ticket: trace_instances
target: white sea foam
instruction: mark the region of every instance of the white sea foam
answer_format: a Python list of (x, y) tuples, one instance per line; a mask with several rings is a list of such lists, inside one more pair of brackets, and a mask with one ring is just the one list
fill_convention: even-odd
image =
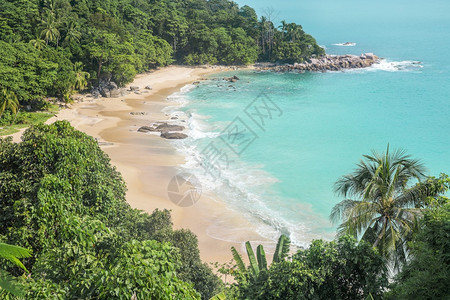
[(343, 43), (339, 43), (331, 44), (336, 46), (351, 47), (356, 46), (356, 43), (352, 42), (347, 42)]
[(401, 71), (405, 72), (412, 71), (420, 71), (423, 67), (423, 65), (418, 61), (412, 61), (408, 60), (404, 61), (390, 61), (386, 59), (381, 59), (379, 63), (373, 64), (369, 69), (385, 71), (390, 72), (394, 72)]
[[(205, 165), (201, 165), (204, 161), (204, 150), (210, 142), (220, 142), (219, 136), (222, 128), (227, 125), (222, 122), (211, 122), (210, 117), (199, 114), (194, 110), (186, 110), (189, 100), (186, 94), (194, 87), (188, 86), (181, 91), (170, 96), (168, 100), (173, 101), (176, 106), (166, 108), (166, 113), (172, 117), (177, 117), (174, 123), (186, 121), (180, 125), (188, 126), (188, 139), (173, 142), (174, 146), (183, 154), (186, 162), (181, 169), (195, 174), (202, 184), (202, 188), (205, 193), (213, 193), (225, 202), (226, 207), (235, 212), (242, 215), (255, 226), (254, 231), (275, 243), (281, 233), (288, 234), (291, 238), (293, 245), (305, 248), (313, 238), (324, 237), (313, 234), (314, 228), (318, 228), (317, 221), (321, 217), (314, 214), (310, 207), (297, 205), (298, 212), (295, 218), (286, 219), (284, 215), (286, 208), (286, 199), (282, 199), (272, 191), (271, 187), (278, 180), (263, 170), (263, 166), (248, 163), (243, 161), (232, 152), (226, 145), (222, 145), (221, 150), (226, 151), (229, 158), (229, 166), (221, 169), (213, 176), (205, 171)], [(213, 225), (208, 231), (209, 235), (217, 239), (232, 241), (236, 229), (232, 226), (225, 227)], [(327, 227), (323, 223), (322, 228)]]

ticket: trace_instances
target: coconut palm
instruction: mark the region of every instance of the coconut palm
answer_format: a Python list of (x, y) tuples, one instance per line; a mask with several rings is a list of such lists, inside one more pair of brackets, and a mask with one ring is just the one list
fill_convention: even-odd
[[(2, 258), (10, 261), (27, 272), (29, 272), (19, 259), (20, 258), (26, 258), (31, 257), (31, 251), (24, 248), (3, 243), (0, 243), (0, 258)], [(7, 271), (0, 269), (0, 291), (4, 290), (16, 296), (22, 296), (22, 292), (20, 284), (10, 275)]]
[(3, 88), (0, 92), (0, 119), (6, 109), (10, 109), (15, 115), (17, 113), (19, 106), (19, 102), (16, 95), (11, 91), (6, 90), (8, 89)]
[(80, 62), (76, 62), (74, 65), (74, 70), (76, 74), (76, 80), (74, 88), (79, 90), (83, 90), (87, 86), (88, 82), (87, 80), (90, 78), (90, 74), (87, 72), (83, 71), (83, 64)]
[(65, 39), (64, 38), (64, 43), (67, 44), (73, 43), (71, 42), (77, 43), (79, 42), (82, 36), (82, 35), (78, 30), (77, 26), (75, 22), (71, 21), (68, 25), (68, 27)]
[(41, 32), (41, 37), (43, 37), (47, 44), (52, 41), (56, 40), (57, 44), (58, 44), (60, 36), (60, 32), (57, 28), (58, 24), (55, 19), (55, 17), (53, 13), (49, 12), (46, 19), (42, 21), (43, 28)]
[(29, 43), (35, 47), (36, 49), (40, 50), (45, 47), (45, 41), (39, 38), (41, 37), (37, 36), (36, 38), (29, 41)]
[[(402, 150), (398, 150), (391, 153), (388, 146), (385, 154), (374, 152), (370, 155), (364, 155), (365, 160), (361, 160), (354, 172), (344, 176), (335, 183), (335, 192), (346, 198), (334, 207), (330, 216), (332, 222), (344, 221), (338, 228), (338, 236), (349, 234), (371, 242), (397, 269), (405, 261), (407, 254), (407, 246), (406, 242), (416, 224), (417, 219), (420, 215), (420, 211), (416, 204), (422, 201), (424, 197), (432, 196), (433, 190), (426, 185), (419, 182), (424, 178), (425, 169), (420, 161), (413, 159)], [(419, 181), (416, 185), (409, 188), (408, 185), (413, 181)]]

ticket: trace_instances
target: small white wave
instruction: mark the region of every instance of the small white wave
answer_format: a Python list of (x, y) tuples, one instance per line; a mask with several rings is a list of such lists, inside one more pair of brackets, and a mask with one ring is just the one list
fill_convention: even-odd
[(412, 61), (408, 60), (404, 61), (390, 61), (385, 59), (381, 59), (378, 63), (373, 64), (369, 69), (385, 71), (390, 72), (394, 72), (401, 71), (405, 72), (412, 71), (420, 71), (423, 67), (423, 65), (418, 61)]
[(356, 43), (352, 42), (346, 42), (344, 43), (338, 43), (332, 44), (336, 46), (351, 47), (356, 46)]

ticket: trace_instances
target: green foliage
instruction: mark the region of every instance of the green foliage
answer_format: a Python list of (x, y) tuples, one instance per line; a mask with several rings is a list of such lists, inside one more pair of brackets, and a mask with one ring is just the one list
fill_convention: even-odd
[(448, 283), (450, 279), (450, 203), (447, 199), (445, 202), (427, 209), (423, 218), (420, 223), (420, 231), (415, 236), (411, 242), (411, 259), (397, 276), (391, 290), (386, 297), (389, 299), (446, 299), (450, 293), (450, 289)]
[[(110, 164), (109, 158), (98, 146), (94, 139), (72, 128), (68, 122), (57, 122), (51, 125), (36, 125), (27, 130), (21, 143), (16, 144), (7, 139), (0, 139), (0, 221), (3, 225), (0, 229), (0, 240), (33, 249), (33, 256), (22, 263), (31, 271), (31, 277), (21, 279), (25, 289), (27, 299), (64, 299), (68, 298), (129, 299), (134, 295), (139, 299), (208, 299), (221, 290), (222, 284), (207, 266), (200, 261), (197, 238), (188, 230), (173, 230), (169, 211), (156, 211), (150, 215), (130, 208), (125, 199), (125, 185), (120, 175)], [(12, 275), (20, 275), (11, 264), (5, 267)]]
[(290, 239), (285, 235), (281, 235), (277, 243), (273, 259), (273, 262), (280, 262), (284, 260), (287, 256), (289, 252), (290, 246)]
[(205, 0), (156, 0), (148, 2), (131, 0), (81, 1), (56, 0), (50, 1), (26, 0), (5, 0), (0, 3), (0, 85), (16, 94), (21, 105), (48, 96), (67, 99), (72, 92), (88, 87), (87, 80), (94, 85), (101, 80), (115, 80), (120, 86), (130, 82), (136, 74), (160, 66), (164, 66), (175, 61), (191, 65), (200, 64), (251, 64), (258, 60), (270, 61), (299, 62), (314, 55), (322, 55), (324, 51), (311, 36), (303, 32), (302, 27), (294, 23), (283, 25), (279, 32), (269, 17), (258, 18), (254, 10), (248, 6), (239, 7), (236, 3), (226, 0), (209, 1)]
[(365, 299), (370, 294), (379, 299), (387, 283), (387, 271), (384, 267), (384, 262), (375, 249), (365, 242), (356, 243), (355, 238), (344, 237), (335, 242), (327, 242), (320, 240), (313, 241), (309, 249), (298, 251), (291, 260), (286, 260), (279, 262), (273, 262), (268, 270), (260, 273), (258, 277), (247, 277), (245, 281), (240, 277), (236, 277), (237, 283), (231, 289), (236, 299)]
[[(390, 260), (392, 266), (398, 269), (406, 260), (408, 253), (408, 241), (416, 227), (417, 221), (421, 214), (419, 207), (430, 197), (437, 197), (446, 191), (446, 185), (435, 183), (435, 179), (430, 178), (425, 182), (419, 182), (425, 178), (423, 165), (418, 161), (413, 159), (402, 150), (390, 152), (388, 147), (386, 153), (381, 154), (374, 152), (372, 156), (365, 155), (363, 160), (359, 163), (355, 172), (344, 176), (336, 182), (336, 192), (346, 198), (333, 208), (330, 218), (334, 221), (342, 220), (343, 222), (338, 229), (338, 236), (349, 234), (367, 241), (379, 249), (380, 253)], [(410, 188), (407, 184), (414, 180), (419, 180), (418, 184)], [(355, 200), (348, 198), (355, 196)]]
[[(25, 271), (29, 272), (19, 259), (20, 258), (26, 258), (31, 257), (31, 252), (27, 249), (20, 247), (3, 243), (0, 243), (0, 258), (2, 258), (11, 261), (15, 266), (19, 267)], [(0, 295), (5, 294), (7, 295), (8, 293), (15, 296), (23, 296), (23, 288), (7, 271), (0, 269)]]

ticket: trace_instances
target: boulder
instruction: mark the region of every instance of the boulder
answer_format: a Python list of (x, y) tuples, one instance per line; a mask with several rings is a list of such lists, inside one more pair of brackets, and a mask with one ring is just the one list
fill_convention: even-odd
[(117, 89), (118, 87), (116, 83), (111, 81), (108, 85), (109, 89), (114, 90), (112, 89)]
[(130, 86), (130, 91), (139, 91), (140, 89), (140, 87), (138, 86)]
[(152, 87), (149, 85), (148, 85), (144, 88), (147, 90), (152, 90)]
[(178, 125), (173, 125), (165, 123), (158, 125), (155, 129), (155, 131), (167, 132), (174, 131), (182, 131), (186, 128), (184, 126)]
[(162, 132), (161, 135), (162, 138), (169, 139), (186, 139), (188, 136), (186, 134), (178, 132), (171, 133), (169, 132)]
[(147, 133), (147, 132), (154, 131), (154, 128), (147, 126), (143, 126), (139, 128), (138, 131), (138, 132), (142, 132)]

